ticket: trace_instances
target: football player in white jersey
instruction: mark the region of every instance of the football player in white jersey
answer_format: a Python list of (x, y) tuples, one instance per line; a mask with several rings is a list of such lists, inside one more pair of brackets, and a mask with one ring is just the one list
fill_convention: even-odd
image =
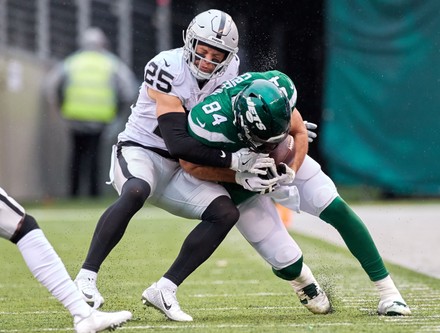
[[(187, 131), (187, 115), (185, 111), (190, 109), (225, 81), (237, 76), (239, 64), (237, 27), (229, 15), (221, 11), (213, 9), (197, 15), (187, 28), (183, 48), (161, 52), (147, 63), (144, 72), (144, 81), (139, 90), (139, 95), (123, 132), (118, 135), (118, 142), (113, 151), (110, 176), (112, 184), (120, 196), (103, 214), (97, 224), (86, 259), (75, 280), (86, 301), (95, 308), (100, 307), (104, 301), (96, 286), (97, 274), (104, 260), (121, 239), (131, 218), (141, 209), (146, 201), (179, 216), (202, 220), (183, 242), (181, 253), (168, 273), (175, 278), (174, 283), (178, 285), (210, 256), (238, 220), (239, 212), (223, 186), (202, 181), (191, 176), (180, 168), (178, 158), (195, 163), (230, 168), (236, 171), (262, 172), (261, 168), (273, 166), (273, 160), (265, 154), (258, 154), (245, 149), (233, 153), (208, 147), (191, 137)], [(190, 316), (182, 312), (176, 299), (172, 309), (176, 320), (193, 320)], [(261, 185), (269, 187), (274, 180), (264, 180)]]
[(63, 263), (49, 242), (33, 217), (26, 213), (25, 209), (16, 201), (11, 197), (0, 187), (0, 237), (10, 241), (16, 244), (33, 276), (44, 286), (48, 289), (55, 298), (63, 304), (73, 317), (75, 332), (80, 333), (99, 332), (104, 330), (118, 327), (131, 318), (132, 314), (128, 311), (123, 311), (110, 313), (93, 310), (84, 300), (81, 294), (70, 277)]

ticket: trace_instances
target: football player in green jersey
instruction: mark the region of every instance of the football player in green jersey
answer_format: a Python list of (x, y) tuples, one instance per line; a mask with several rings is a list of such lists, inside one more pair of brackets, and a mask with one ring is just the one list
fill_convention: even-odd
[[(325, 293), (321, 288), (307, 265), (303, 261), (302, 253), (299, 247), (289, 234), (279, 217), (271, 196), (258, 195), (254, 196), (252, 191), (272, 192), (272, 188), (267, 186), (269, 180), (271, 185), (289, 183), (292, 179), (291, 169), (286, 167), (286, 173), (278, 175), (276, 170), (271, 171), (275, 177), (271, 179), (256, 177), (250, 172), (232, 173), (231, 181), (237, 180), (240, 185), (235, 184), (240, 191), (253, 197), (239, 205), (241, 225), (239, 230), (258, 252), (271, 266), (276, 274), (290, 283), (303, 305), (314, 314), (325, 314), (331, 312), (331, 305)], [(246, 116), (252, 118), (256, 128), (251, 132), (238, 133), (234, 125), (236, 120), (229, 113), (213, 115), (224, 107), (230, 108), (231, 98), (220, 98), (222, 89), (213, 93), (214, 99), (200, 105), (203, 114), (193, 119), (197, 126), (192, 128), (208, 140), (220, 143), (215, 148), (230, 152), (249, 146), (238, 135), (248, 136), (257, 150), (267, 153), (286, 137), (291, 127), (292, 109), (295, 103), (296, 95), (293, 84), (288, 77), (280, 74), (279, 79), (289, 86), (284, 94), (275, 84), (265, 80), (259, 80), (260, 86), (253, 86), (252, 94), (262, 93), (261, 99), (265, 103), (258, 103), (258, 108), (264, 107), (266, 115), (255, 113)], [(154, 306), (172, 320), (181, 320), (186, 318), (182, 314), (178, 317), (174, 315), (172, 310), (176, 301), (176, 292), (178, 287), (189, 274), (188, 269), (175, 262), (162, 278), (145, 290), (142, 296), (144, 304)], [(307, 147), (308, 133), (298, 112), (292, 116), (299, 117), (295, 123), (298, 142), (305, 141), (304, 156)], [(214, 182), (205, 182), (198, 192), (192, 191), (192, 196), (212, 196), (219, 192), (217, 188), (210, 186)], [(283, 186), (276, 190), (275, 196), (288, 192), (293, 194), (288, 204), (299, 206), (295, 194), (296, 187)], [(186, 204), (190, 206), (198, 203), (196, 198), (188, 198)], [(234, 85), (242, 81), (244, 77), (239, 77), (227, 84)], [(261, 131), (258, 138), (252, 135), (256, 133), (258, 127)], [(186, 256), (182, 251), (177, 258)], [(277, 121), (271, 121), (276, 113)], [(226, 134), (215, 129), (222, 128)], [(215, 168), (216, 172), (227, 170)], [(245, 99), (242, 108), (247, 108)], [(244, 187), (251, 191), (241, 191)], [(244, 89), (237, 87), (237, 92)], [(246, 89), (242, 93), (250, 93)]]
[[(295, 158), (290, 166), (283, 165), (283, 173), (277, 176), (279, 186), (271, 193), (263, 195), (258, 194), (259, 187), (252, 189), (253, 179), (257, 185), (259, 175), (251, 174), (235, 173), (230, 170), (208, 167), (182, 162), (182, 166), (192, 175), (205, 180), (231, 183), (225, 185), (240, 210), (240, 218), (236, 225), (251, 244), (271, 264), (277, 276), (288, 279), (286, 268), (278, 269), (271, 261), (279, 255), (277, 244), (281, 243), (272, 239), (269, 247), (262, 249), (269, 235), (276, 239), (279, 235), (273, 236), (269, 230), (262, 222), (264, 215), (261, 208), (264, 204), (267, 210), (268, 202), (262, 203), (264, 197), (271, 197), (277, 201), (296, 201), (295, 196), (291, 197), (286, 189), (295, 186), (298, 190), (300, 198), (300, 210), (316, 216), (335, 227), (351, 252), (357, 259), (377, 288), (380, 298), (377, 312), (381, 315), (411, 315), (410, 310), (391, 278), (369, 232), (363, 222), (340, 196), (333, 181), (322, 171), (319, 164), (307, 155), (307, 134), (300, 115), (295, 107), (296, 99), (296, 90), (290, 78), (277, 70), (261, 73), (253, 72), (243, 74), (232, 80), (226, 82), (212, 94), (192, 109), (189, 115), (188, 130), (191, 135), (207, 145), (230, 151), (234, 151), (247, 146), (257, 152), (267, 152), (274, 148), (289, 133), (295, 138)], [(290, 124), (285, 133), (281, 133), (278, 127), (283, 126), (286, 120), (284, 112), (267, 112), (275, 110), (267, 105), (267, 86), (263, 80), (268, 81), (275, 85), (288, 97), (292, 113)], [(283, 253), (284, 256), (294, 256), (294, 253)], [(242, 188), (233, 183), (243, 184)], [(271, 225), (269, 220), (265, 225)]]

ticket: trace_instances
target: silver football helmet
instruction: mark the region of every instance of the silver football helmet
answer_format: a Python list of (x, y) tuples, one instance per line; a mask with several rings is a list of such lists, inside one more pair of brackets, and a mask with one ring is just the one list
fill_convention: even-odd
[[(238, 30), (230, 15), (222, 11), (214, 9), (210, 9), (197, 15), (188, 26), (187, 30), (183, 32), (184, 50), (184, 57), (193, 75), (200, 80), (208, 80), (223, 73), (235, 55), (238, 51)], [(195, 66), (195, 60), (203, 58), (196, 53), (198, 43), (202, 43), (219, 50), (225, 53), (225, 59), (220, 63), (211, 62), (217, 66), (212, 73), (207, 73), (200, 70), (199, 66)]]

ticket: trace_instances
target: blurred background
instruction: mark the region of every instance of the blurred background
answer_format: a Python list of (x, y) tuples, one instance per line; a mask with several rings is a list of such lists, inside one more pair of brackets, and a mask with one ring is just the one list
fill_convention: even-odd
[[(210, 8), (220, 9), (229, 13), (237, 24), (240, 36), (241, 71), (279, 69), (292, 77), (299, 94), (297, 107), (305, 119), (319, 124), (319, 137), (310, 147), (310, 155), (318, 161), (339, 187), (352, 188), (366, 198), (372, 193), (382, 198), (412, 197), (417, 198), (440, 197), (440, 1), (388, 0), (266, 0), (254, 1), (118, 0), (0, 0), (0, 185), (19, 200), (41, 200), (63, 197), (67, 195), (67, 156), (70, 149), (64, 124), (59, 116), (49, 110), (42, 93), (48, 71), (58, 62), (78, 48), (80, 35), (89, 26), (100, 27), (110, 40), (110, 49), (132, 68), (141, 84), (145, 63), (159, 51), (182, 46), (182, 32), (196, 14)], [(111, 146), (124, 125), (124, 121), (115, 124), (105, 133), (101, 175), (103, 183), (107, 179)]]

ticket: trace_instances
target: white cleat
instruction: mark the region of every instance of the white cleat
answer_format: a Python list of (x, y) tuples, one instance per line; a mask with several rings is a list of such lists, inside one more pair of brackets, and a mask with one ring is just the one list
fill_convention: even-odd
[(146, 289), (142, 294), (142, 300), (143, 304), (149, 306), (153, 306), (165, 314), (170, 320), (177, 321), (193, 321), (193, 318), (189, 315), (182, 311), (177, 300), (175, 291), (166, 288), (161, 289), (157, 288), (157, 284), (153, 282), (153, 285)]
[(132, 313), (128, 311), (112, 312), (102, 312), (97, 310), (93, 310), (89, 316), (85, 318), (75, 318), (74, 323), (75, 333), (93, 333), (100, 332), (106, 330), (112, 331), (121, 326), (126, 322), (132, 318)]
[(407, 316), (411, 315), (411, 310), (403, 300), (399, 301), (385, 300), (379, 302), (378, 309), (377, 311), (379, 315), (392, 316)]
[(92, 278), (85, 276), (78, 276), (74, 281), (83, 298), (86, 302), (89, 305), (93, 308), (96, 309), (100, 308), (104, 303), (104, 299), (98, 290), (96, 286), (96, 280)]
[(297, 293), (298, 299), (299, 297), (301, 303), (311, 312), (315, 314), (327, 314), (331, 312), (332, 308), (329, 300), (327, 296), (317, 283), (311, 283), (302, 289)]

